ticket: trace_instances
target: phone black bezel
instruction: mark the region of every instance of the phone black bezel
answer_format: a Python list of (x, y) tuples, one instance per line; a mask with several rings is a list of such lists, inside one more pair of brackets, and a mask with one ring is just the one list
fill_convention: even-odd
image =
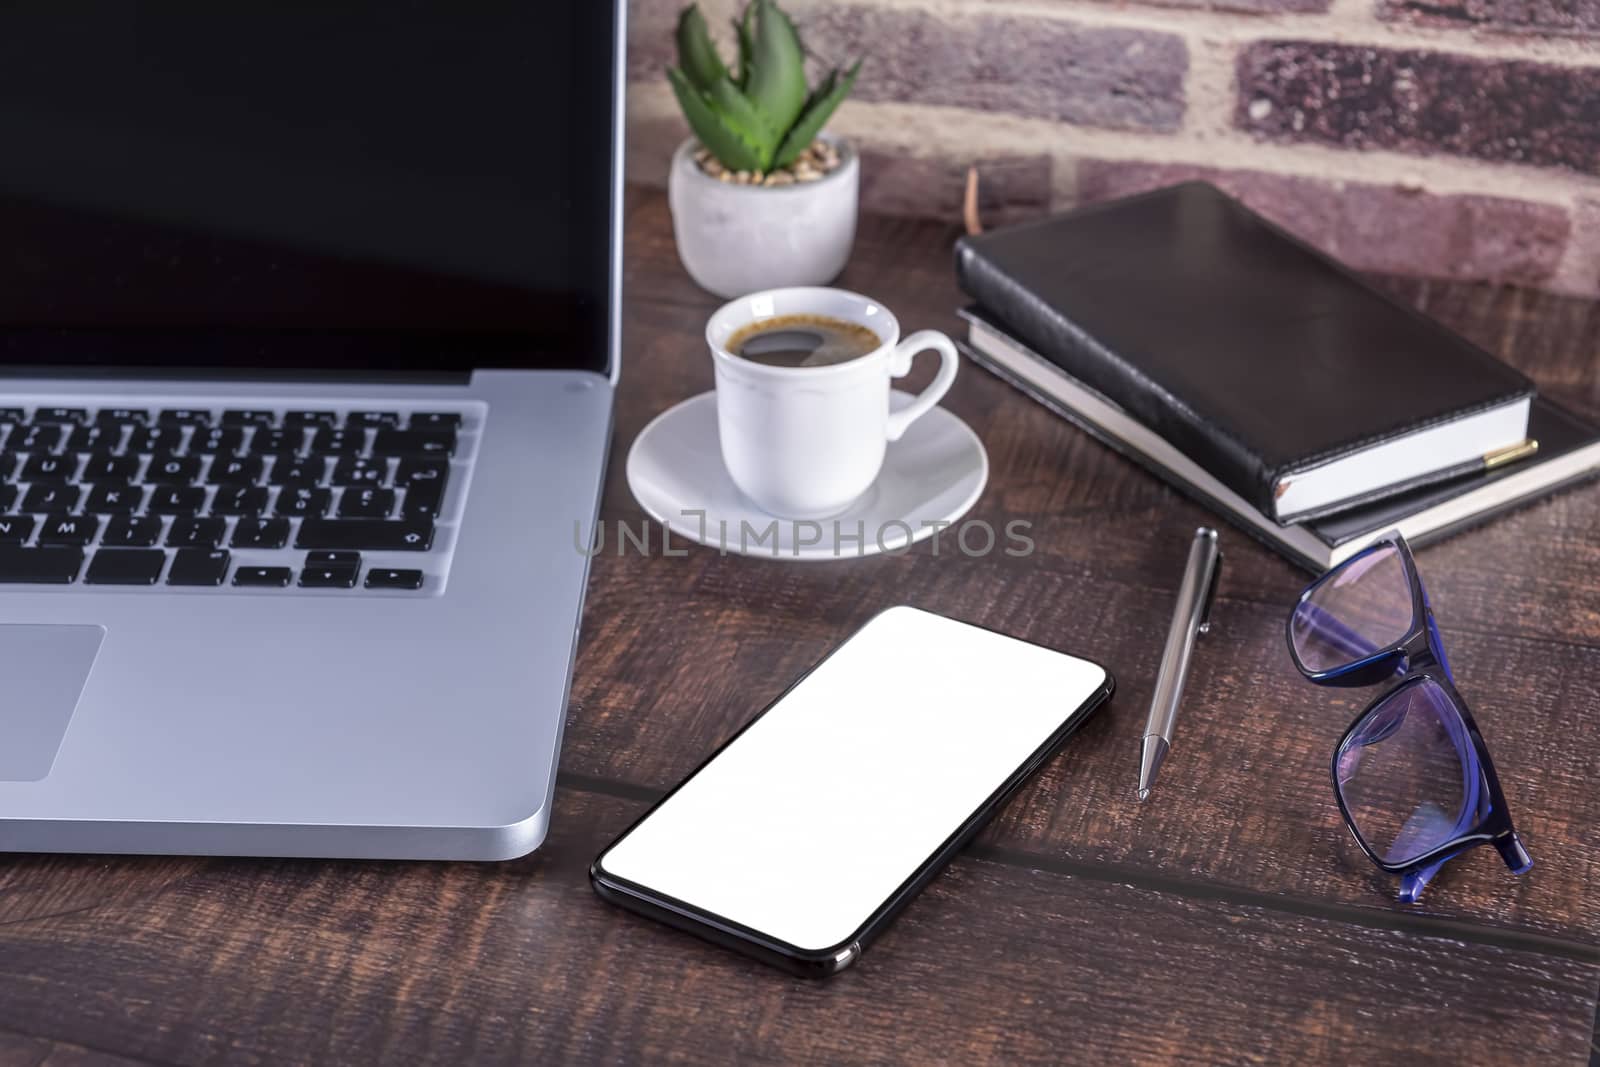
[[(602, 899), (718, 945), (737, 951), (801, 977), (821, 980), (851, 966), (909, 902), (931, 881), (1013, 796), (1115, 692), (1115, 678), (1103, 665), (1091, 660), (1105, 675), (1104, 683), (1067, 717), (1060, 727), (1001, 783), (867, 919), (854, 933), (836, 945), (824, 950), (806, 950), (604, 870), (604, 857), (785, 698), (824, 663), (890, 608), (873, 616), (811, 666), (606, 846), (591, 864), (589, 874), (592, 887)], [(1010, 636), (992, 628), (953, 619), (1002, 636)]]

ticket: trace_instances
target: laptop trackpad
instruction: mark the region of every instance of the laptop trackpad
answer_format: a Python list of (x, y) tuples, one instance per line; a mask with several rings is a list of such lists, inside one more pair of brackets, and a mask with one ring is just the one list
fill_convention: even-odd
[(37, 781), (49, 773), (106, 631), (95, 625), (0, 624), (0, 781)]

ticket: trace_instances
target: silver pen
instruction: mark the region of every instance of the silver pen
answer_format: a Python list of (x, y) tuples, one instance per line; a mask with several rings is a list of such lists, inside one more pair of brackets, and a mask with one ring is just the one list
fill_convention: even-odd
[(1220, 572), (1221, 558), (1217, 531), (1202, 526), (1195, 533), (1165, 646), (1142, 743), (1138, 797), (1141, 802), (1146, 799), (1171, 745), (1176, 718), (1196, 638), (1210, 629), (1210, 613)]

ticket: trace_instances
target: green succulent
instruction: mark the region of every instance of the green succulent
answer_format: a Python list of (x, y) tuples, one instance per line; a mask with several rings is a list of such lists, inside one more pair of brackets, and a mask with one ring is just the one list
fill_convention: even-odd
[(740, 18), (734, 19), (739, 55), (737, 69), (729, 70), (719, 55), (698, 7), (692, 4), (681, 13), (676, 30), (678, 64), (667, 73), (685, 117), (701, 145), (729, 170), (766, 173), (790, 165), (810, 146), (834, 111), (852, 90), (861, 66), (859, 60), (845, 73), (835, 68), (814, 89), (807, 86), (803, 45), (792, 22), (773, 0), (751, 0)]

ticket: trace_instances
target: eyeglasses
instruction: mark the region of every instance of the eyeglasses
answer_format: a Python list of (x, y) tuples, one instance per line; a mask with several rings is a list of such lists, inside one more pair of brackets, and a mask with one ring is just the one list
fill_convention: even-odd
[(1339, 809), (1359, 846), (1382, 870), (1402, 876), (1399, 900), (1413, 904), (1445, 862), (1469, 848), (1492, 843), (1514, 875), (1526, 872), (1533, 862), (1517, 836), (1485, 742), (1457, 690), (1428, 599), (1407, 543), (1396, 532), (1346, 561), (1303, 591), (1288, 623), (1288, 643), (1296, 667), (1315, 684), (1346, 687), (1373, 685), (1397, 676), (1400, 680), (1361, 713), (1339, 741), (1331, 765)]

